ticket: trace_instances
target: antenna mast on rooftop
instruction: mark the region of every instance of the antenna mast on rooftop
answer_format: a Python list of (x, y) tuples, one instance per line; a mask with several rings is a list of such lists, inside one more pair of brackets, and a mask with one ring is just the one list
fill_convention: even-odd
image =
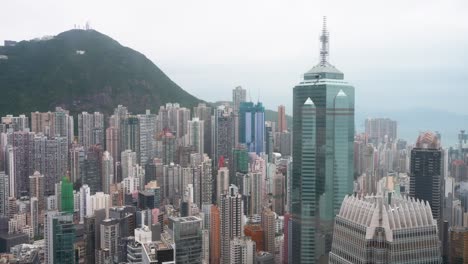
[(325, 15), (323, 18), (323, 23), (322, 34), (320, 37), (321, 46), (320, 55), (320, 65), (324, 66), (325, 65), (328, 63), (329, 51), (329, 33), (327, 29), (327, 19)]

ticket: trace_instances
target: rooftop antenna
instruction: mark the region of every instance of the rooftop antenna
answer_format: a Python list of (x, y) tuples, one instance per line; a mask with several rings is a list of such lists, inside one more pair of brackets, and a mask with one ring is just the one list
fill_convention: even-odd
[(320, 55), (320, 64), (321, 66), (325, 66), (328, 62), (329, 52), (329, 33), (327, 29), (327, 18), (325, 15), (323, 18), (323, 23), (322, 34), (320, 37), (321, 46)]

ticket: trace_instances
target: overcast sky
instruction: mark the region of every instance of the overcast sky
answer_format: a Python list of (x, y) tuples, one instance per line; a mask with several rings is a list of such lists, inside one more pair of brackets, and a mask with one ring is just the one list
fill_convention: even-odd
[(285, 104), (289, 113), (292, 105), (292, 87), (300, 81), (301, 75), (318, 62), (320, 32), (322, 16), (327, 15), (330, 34), (330, 62), (345, 73), (345, 79), (356, 87), (356, 109), (363, 112), (400, 109), (423, 108), (439, 109), (459, 113), (467, 113), (468, 97), (468, 0), (420, 0), (314, 1), (310, 0), (300, 1), (238, 1), (188, 1), (165, 0), (161, 1), (14, 1), (0, 1), (0, 41), (7, 39), (17, 40), (30, 39), (46, 35), (54, 35), (89, 21), (93, 28), (144, 54), (185, 90), (205, 100), (211, 101), (231, 99), (232, 89), (240, 84), (248, 90), (253, 101), (259, 98), (269, 109), (276, 109), (278, 104)]

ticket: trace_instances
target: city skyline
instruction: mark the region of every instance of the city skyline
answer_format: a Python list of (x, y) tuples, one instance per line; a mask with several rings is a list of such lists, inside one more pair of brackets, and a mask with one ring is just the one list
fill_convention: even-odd
[[(442, 5), (434, 0), (406, 3), (402, 0), (387, 5), (366, 0), (339, 4), (335, 1), (314, 4), (300, 0), (287, 4), (279, 1), (220, 3), (210, 0), (194, 3), (103, 3), (75, 5), (45, 1), (41, 5), (9, 1), (6, 21), (14, 26), (4, 33), (14, 35), (58, 29), (85, 13), (92, 22), (73, 23), (73, 29), (58, 35), (22, 42), (8, 36), (0, 50), (0, 263), (91, 264), (143, 263), (212, 264), (321, 264), (404, 263), (447, 264), (468, 263), (468, 139), (463, 86), (468, 79), (463, 61), (468, 58), (461, 47), (468, 39), (458, 34), (467, 31), (468, 17), (459, 18), (468, 5), (455, 0)], [(32, 27), (30, 20), (50, 13)], [(466, 118), (449, 118), (450, 110)], [(5, 25), (0, 17), (0, 30)]]
[[(301, 77), (299, 73), (307, 70), (308, 65), (317, 60), (319, 22), (324, 14), (329, 17), (329, 28), (336, 32), (330, 44), (335, 52), (331, 54), (331, 60), (340, 64), (343, 71), (347, 72), (349, 82), (359, 87), (356, 111), (368, 116), (377, 110), (426, 109), (444, 110), (454, 113), (463, 113), (463, 101), (461, 97), (452, 98), (447, 95), (459, 92), (463, 81), (468, 81), (468, 77), (463, 68), (467, 55), (460, 49), (468, 43), (465, 12), (468, 8), (468, 4), (455, 0), (442, 3), (435, 1), (408, 3), (404, 1), (393, 2), (389, 5), (379, 6), (369, 1), (360, 1), (356, 3), (317, 3), (301, 1), (290, 4), (279, 2), (267, 3), (230, 3), (226, 6), (207, 1), (186, 4), (168, 3), (153, 3), (146, 5), (131, 5), (124, 3), (110, 7), (107, 2), (93, 3), (93, 9), (86, 8), (86, 3), (77, 6), (49, 1), (34, 3), (15, 2), (4, 5), (7, 10), (26, 8), (24, 16), (9, 11), (0, 18), (1, 42), (6, 39), (26, 40), (47, 35), (54, 35), (90, 21), (91, 27), (116, 39), (124, 45), (140, 51), (159, 66), (182, 88), (200, 98), (211, 102), (228, 99), (227, 95), (234, 86), (241, 85), (247, 89), (253, 102), (259, 97), (267, 109), (275, 109), (280, 104), (285, 104), (287, 114), (292, 113), (292, 102), (282, 102), (281, 97), (293, 97), (290, 89)], [(177, 20), (167, 14), (176, 9), (181, 13)], [(46, 17), (41, 15), (49, 10), (57, 11)], [(388, 100), (398, 102), (398, 107), (392, 104)], [(348, 9), (356, 16), (350, 18)], [(435, 88), (442, 85), (446, 88), (440, 90)], [(433, 93), (426, 93), (429, 88)], [(218, 23), (212, 23), (215, 18)]]

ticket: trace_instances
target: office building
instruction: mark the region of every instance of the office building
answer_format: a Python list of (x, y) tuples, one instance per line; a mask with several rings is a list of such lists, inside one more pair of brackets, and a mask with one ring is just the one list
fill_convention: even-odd
[(353, 190), (354, 98), (354, 88), (344, 81), (344, 74), (328, 62), (328, 55), (329, 35), (324, 22), (321, 39), (320, 63), (304, 74), (304, 80), (293, 88), (293, 163), (291, 198), (292, 206), (291, 210), (292, 218), (292, 263), (298, 264), (305, 263), (322, 263), (327, 261), (327, 255), (330, 250), (334, 217), (339, 211), (343, 197)]
[(87, 150), (86, 157), (84, 164), (85, 171), (84, 175), (84, 179), (82, 181), (83, 184), (87, 184), (91, 190), (91, 194), (102, 191), (102, 182), (103, 184), (102, 177), (103, 173), (102, 172), (103, 166), (102, 161), (103, 163), (103, 150), (101, 145), (93, 145)]
[(427, 202), (411, 198), (394, 195), (392, 198), (391, 193), (387, 197), (379, 196), (368, 196), (362, 197), (346, 196), (336, 218), (332, 248), (330, 255), (330, 264), (353, 263), (418, 263), (437, 264), (441, 263), (441, 246), (438, 236), (437, 221), (432, 217), (431, 207)]
[(259, 101), (255, 106), (253, 102), (244, 102), (240, 104), (239, 117), (239, 143), (246, 145), (249, 152), (255, 152), (258, 154), (265, 152), (265, 110), (263, 106)]
[(415, 148), (411, 149), (410, 174), (410, 189), (409, 194), (412, 198), (428, 201), (431, 207), (433, 216), (438, 222), (440, 231), (442, 228), (443, 216), (442, 218), (444, 192), (442, 170), (442, 152), (439, 141), (434, 133), (428, 132), (424, 132), (418, 137)]
[(454, 226), (456, 227), (451, 227), (449, 231), (450, 235), (449, 248), (450, 248), (449, 257), (449, 263), (465, 264), (468, 263), (468, 227)]
[(57, 264), (66, 263), (75, 264), (75, 259), (74, 243), (75, 239), (75, 227), (73, 223), (73, 214), (57, 212), (58, 211), (48, 211), (47, 213), (45, 225), (45, 243), (46, 247), (45, 252), (45, 264)]
[(175, 244), (175, 262), (179, 264), (191, 264), (202, 263), (202, 239), (201, 224), (202, 220), (200, 218), (192, 216), (186, 217), (173, 217), (169, 219), (173, 236), (173, 240)]

